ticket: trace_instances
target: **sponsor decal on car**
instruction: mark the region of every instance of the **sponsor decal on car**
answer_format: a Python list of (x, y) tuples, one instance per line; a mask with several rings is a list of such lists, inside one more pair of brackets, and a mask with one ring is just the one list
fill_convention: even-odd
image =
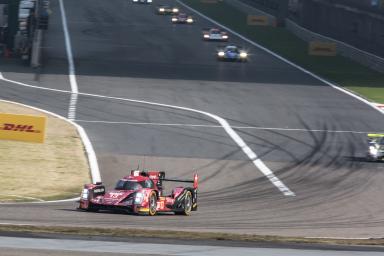
[(105, 189), (103, 188), (100, 188), (92, 190), (95, 192), (93, 193), (104, 193), (105, 191)]

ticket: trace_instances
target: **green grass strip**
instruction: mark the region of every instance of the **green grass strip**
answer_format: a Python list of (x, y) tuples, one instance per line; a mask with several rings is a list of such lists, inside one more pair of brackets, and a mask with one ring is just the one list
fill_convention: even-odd
[(374, 102), (380, 103), (384, 103), (384, 74), (377, 72), (347, 58), (340, 56), (327, 57), (319, 56), (312, 56), (308, 55), (308, 43), (302, 40), (284, 28), (279, 27), (255, 26), (248, 26), (246, 23), (248, 14), (234, 8), (223, 1), (216, 4), (203, 3), (198, 0), (181, 0), (186, 4), (211, 18), (257, 43), (302, 67), (342, 87), (349, 89), (366, 98)]

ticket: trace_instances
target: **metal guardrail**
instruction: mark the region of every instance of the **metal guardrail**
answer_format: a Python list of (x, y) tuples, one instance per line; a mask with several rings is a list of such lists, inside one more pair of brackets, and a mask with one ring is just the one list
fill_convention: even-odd
[(375, 55), (361, 50), (350, 45), (332, 38), (324, 36), (320, 34), (307, 30), (291, 20), (287, 19), (286, 22), (286, 28), (291, 32), (303, 40), (308, 42), (313, 41), (319, 41), (332, 42), (337, 45), (337, 52), (342, 56), (346, 57), (355, 61), (363, 65), (373, 69), (379, 72), (384, 73), (384, 58)]
[[(370, 68), (379, 72), (384, 73), (384, 58), (380, 57), (368, 52), (361, 50), (346, 43), (337, 40), (311, 31), (299, 25), (295, 22), (289, 19), (286, 19), (286, 28), (292, 33), (303, 40), (308, 42), (313, 41), (320, 41), (331, 42), (336, 43), (337, 47), (337, 51), (340, 55), (348, 58)], [(263, 15), (267, 16), (272, 23), (277, 18), (272, 15), (264, 12), (239, 0), (223, 0), (228, 4), (241, 11), (245, 13)]]
[(224, 0), (227, 4), (232, 6), (237, 9), (245, 13), (252, 15), (260, 15), (268, 17), (269, 23), (272, 24), (276, 22), (276, 17), (272, 15), (261, 10), (255, 8), (239, 0)]
[(371, 12), (369, 13), (375, 14), (384, 15), (384, 2), (378, 3), (380, 5), (376, 6), (372, 6), (372, 4), (369, 4), (369, 1), (355, 0), (317, 0), (319, 1), (328, 3), (332, 5), (344, 5), (348, 7), (356, 8), (362, 11)]

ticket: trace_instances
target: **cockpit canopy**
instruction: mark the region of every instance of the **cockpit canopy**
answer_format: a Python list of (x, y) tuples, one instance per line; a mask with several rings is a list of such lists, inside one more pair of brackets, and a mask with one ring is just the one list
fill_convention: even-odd
[(154, 188), (154, 184), (152, 180), (148, 179), (143, 181), (129, 180), (122, 179), (118, 181), (115, 187), (115, 190), (132, 190), (136, 191), (141, 189), (144, 188)]

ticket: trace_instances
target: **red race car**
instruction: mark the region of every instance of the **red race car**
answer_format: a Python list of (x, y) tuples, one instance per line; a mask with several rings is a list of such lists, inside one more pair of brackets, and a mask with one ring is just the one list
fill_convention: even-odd
[[(87, 211), (109, 210), (116, 211), (120, 210), (137, 214), (143, 214), (152, 216), (159, 212), (173, 212), (179, 215), (190, 215), (191, 211), (197, 211), (197, 199), (198, 177), (196, 173), (193, 180), (165, 179), (165, 172), (153, 171), (131, 171), (130, 175), (124, 177), (118, 181), (114, 190), (106, 192), (105, 188), (102, 183), (90, 184), (85, 184), (80, 198), (79, 205), (79, 209)], [(170, 195), (163, 195), (163, 181), (181, 182), (184, 183), (192, 183), (194, 187), (175, 187), (172, 191)]]

